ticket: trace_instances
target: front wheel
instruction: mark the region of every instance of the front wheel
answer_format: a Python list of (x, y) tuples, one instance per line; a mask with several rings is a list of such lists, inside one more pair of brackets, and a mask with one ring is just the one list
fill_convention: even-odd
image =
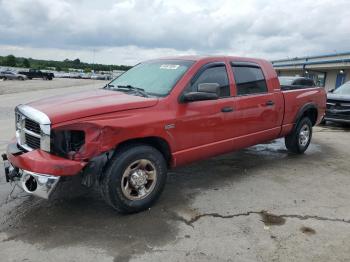
[(135, 145), (119, 149), (112, 158), (109, 165), (106, 170), (101, 184), (103, 197), (109, 205), (121, 213), (133, 213), (142, 211), (149, 208), (159, 197), (165, 185), (167, 173), (167, 167), (166, 162), (162, 154), (156, 149), (147, 145)]
[(293, 153), (299, 154), (303, 154), (307, 149), (308, 148), (311, 141), (312, 135), (312, 124), (311, 120), (307, 117), (303, 117), (298, 123), (296, 127), (292, 132), (292, 133), (285, 137), (285, 144), (288, 150)]

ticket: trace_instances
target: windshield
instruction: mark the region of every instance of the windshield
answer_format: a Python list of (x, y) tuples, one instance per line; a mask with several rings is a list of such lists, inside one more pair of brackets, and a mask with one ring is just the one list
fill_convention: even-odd
[(344, 95), (350, 95), (350, 81), (340, 86), (339, 88), (335, 89), (333, 93), (335, 94)]
[(292, 84), (295, 79), (296, 78), (284, 77), (279, 77), (280, 85), (292, 85)]
[(154, 60), (150, 61), (144, 62), (137, 65), (124, 73), (107, 85), (107, 88), (113, 89), (117, 89), (120, 91), (119, 87), (130, 87), (139, 89), (150, 95), (157, 96), (164, 96), (168, 95), (175, 85), (194, 62), (193, 61), (175, 60)]

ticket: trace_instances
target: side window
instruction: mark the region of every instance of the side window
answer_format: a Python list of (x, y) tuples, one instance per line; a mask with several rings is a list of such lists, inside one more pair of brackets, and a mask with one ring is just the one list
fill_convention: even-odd
[(305, 84), (304, 83), (302, 79), (298, 79), (294, 81), (293, 84), (293, 85), (297, 86), (301, 86)]
[(191, 85), (188, 91), (189, 92), (196, 92), (198, 89), (198, 85), (202, 83), (218, 83), (220, 86), (220, 97), (229, 97), (230, 95), (230, 89), (228, 77), (227, 73), (226, 68), (225, 66), (214, 66), (216, 67), (211, 67), (203, 71), (195, 81)]
[(310, 79), (305, 79), (303, 84), (306, 86), (310, 86), (311, 87), (315, 86), (314, 81)]
[(262, 71), (259, 67), (239, 65), (238, 66), (234, 65), (232, 67), (236, 84), (237, 90), (237, 95), (241, 96), (242, 95), (258, 94), (263, 93), (267, 93), (268, 91), (266, 81), (264, 75)]

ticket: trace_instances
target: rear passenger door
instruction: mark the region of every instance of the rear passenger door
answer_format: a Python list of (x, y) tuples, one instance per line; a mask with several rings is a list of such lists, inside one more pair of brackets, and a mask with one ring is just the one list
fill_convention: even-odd
[[(233, 62), (231, 66), (234, 78), (236, 90), (235, 111), (236, 120), (235, 124), (236, 130), (235, 135), (239, 137), (256, 133), (262, 134), (261, 136), (262, 140), (273, 139), (277, 137), (280, 131), (280, 123), (283, 116), (283, 108), (281, 109), (281, 92), (276, 93), (272, 86), (269, 88), (263, 71), (258, 64), (247, 62)], [(259, 141), (258, 134), (257, 135), (257, 141)]]

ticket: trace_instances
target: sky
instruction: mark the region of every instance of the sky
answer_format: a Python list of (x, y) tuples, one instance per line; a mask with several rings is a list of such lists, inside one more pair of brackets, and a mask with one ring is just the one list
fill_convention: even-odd
[(350, 0), (240, 0), (115, 0), (0, 0), (0, 55), (13, 54), (17, 56), (57, 60), (80, 58), (83, 62), (93, 62), (107, 64), (120, 64), (133, 65), (140, 61), (160, 57), (176, 55), (232, 55), (263, 58), (270, 60), (303, 56), (350, 51)]

